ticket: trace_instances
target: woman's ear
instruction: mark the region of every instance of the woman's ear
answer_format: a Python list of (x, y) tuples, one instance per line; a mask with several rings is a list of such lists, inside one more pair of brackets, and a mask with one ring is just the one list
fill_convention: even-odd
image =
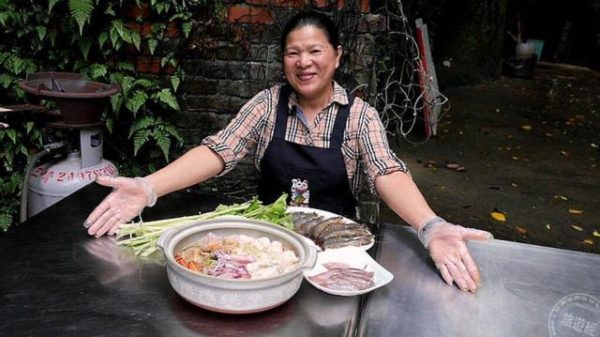
[(339, 67), (342, 54), (343, 52), (342, 47), (341, 45), (336, 48), (336, 64), (335, 68), (337, 69)]

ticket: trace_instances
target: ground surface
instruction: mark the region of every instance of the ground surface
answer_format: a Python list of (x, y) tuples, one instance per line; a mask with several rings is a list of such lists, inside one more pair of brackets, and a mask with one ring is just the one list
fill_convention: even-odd
[[(575, 250), (600, 253), (600, 73), (576, 67), (542, 64), (537, 66), (534, 80), (506, 78), (474, 86), (448, 88), (443, 91), (449, 99), (450, 107), (439, 124), (437, 136), (423, 144), (412, 145), (403, 140), (391, 142), (400, 157), (407, 162), (417, 183), (431, 205), (438, 214), (455, 223), (487, 230), (493, 233), (496, 238)], [(383, 209), (381, 215), (383, 221), (397, 221), (397, 217), (388, 209)], [(496, 220), (491, 216), (492, 212), (503, 213), (505, 221)], [(464, 167), (464, 171), (448, 168), (447, 163)]]

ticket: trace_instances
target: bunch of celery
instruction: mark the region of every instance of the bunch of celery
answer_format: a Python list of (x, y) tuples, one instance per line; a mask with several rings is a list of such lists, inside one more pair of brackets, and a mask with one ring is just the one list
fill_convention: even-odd
[(195, 221), (211, 219), (221, 216), (229, 216), (234, 215), (248, 218), (261, 220), (277, 224), (293, 229), (293, 225), (291, 217), (286, 212), (287, 203), (286, 205), (287, 194), (283, 193), (274, 203), (268, 205), (264, 205), (255, 197), (251, 200), (242, 204), (224, 205), (219, 205), (214, 211), (202, 214), (160, 220), (147, 222), (133, 222), (122, 225), (117, 233), (118, 244), (133, 249), (134, 253), (145, 257), (149, 256), (157, 250), (156, 246), (156, 242), (162, 233), (167, 229), (184, 225)]

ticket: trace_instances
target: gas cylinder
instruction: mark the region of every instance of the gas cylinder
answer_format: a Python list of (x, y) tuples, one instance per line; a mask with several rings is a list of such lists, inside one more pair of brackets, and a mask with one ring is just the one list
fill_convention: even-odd
[(115, 165), (106, 159), (102, 159), (100, 163), (94, 167), (82, 168), (81, 156), (80, 152), (72, 152), (62, 161), (55, 163), (46, 163), (39, 166), (34, 169), (29, 177), (28, 198), (28, 218), (34, 215), (90, 183), (94, 182), (96, 177), (101, 176), (118, 176), (118, 171)]
[(72, 151), (62, 161), (44, 163), (34, 168), (28, 176), (27, 214), (29, 218), (83, 187), (94, 181), (99, 176), (118, 176), (118, 168), (111, 162), (102, 157), (102, 145), (103, 141), (102, 130), (97, 128), (79, 130), (80, 136), (80, 150)]

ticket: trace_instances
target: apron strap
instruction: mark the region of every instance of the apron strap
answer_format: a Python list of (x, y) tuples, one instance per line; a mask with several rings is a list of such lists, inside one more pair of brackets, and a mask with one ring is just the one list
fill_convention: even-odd
[(330, 148), (341, 148), (345, 131), (346, 124), (350, 111), (350, 109), (354, 102), (354, 96), (350, 92), (346, 91), (347, 96), (348, 100), (348, 104), (340, 107), (338, 111), (331, 136), (330, 144)]
[(273, 139), (278, 139), (285, 140), (285, 134), (287, 127), (287, 119), (289, 112), (288, 104), (289, 100), (289, 96), (291, 92), (291, 87), (287, 84), (282, 86), (280, 90), (277, 108), (276, 116), (276, 120), (274, 130)]

